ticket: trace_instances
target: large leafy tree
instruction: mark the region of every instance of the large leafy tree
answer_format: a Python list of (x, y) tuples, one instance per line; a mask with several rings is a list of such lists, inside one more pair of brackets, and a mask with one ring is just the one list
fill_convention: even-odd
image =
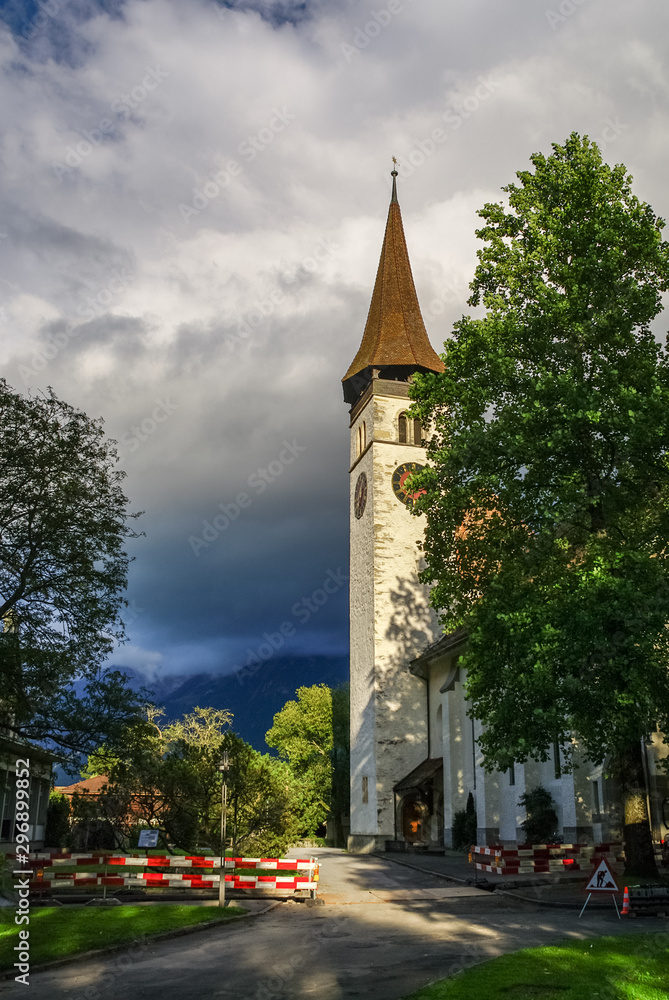
[(217, 853), (220, 848), (222, 793), (221, 757), (225, 750), (230, 755), (227, 779), (227, 837), (233, 852), (272, 856), (283, 853), (301, 830), (300, 787), (286, 763), (257, 752), (229, 728), (232, 717), (229, 711), (197, 707), (177, 721), (163, 723), (162, 710), (147, 706), (147, 719), (133, 727), (121, 753), (103, 746), (90, 756), (83, 777), (104, 774), (109, 778), (105, 791), (96, 800), (97, 815), (109, 821), (119, 845), (127, 845), (138, 825), (151, 825), (161, 827), (173, 845), (191, 851), (204, 844)]
[(350, 694), (348, 682), (332, 689), (332, 712), (333, 744), (331, 753), (332, 765), (332, 781), (330, 805), (330, 816), (334, 826), (334, 837), (331, 838), (336, 846), (346, 847), (344, 820), (348, 815), (350, 808)]
[(486, 725), (480, 741), (487, 767), (506, 768), (513, 760), (546, 759), (554, 743), (562, 744), (569, 768), (574, 748), (594, 763), (607, 759), (622, 781), (625, 795), (625, 837), (630, 870), (654, 870), (646, 810), (641, 745), (658, 728), (669, 734), (669, 461), (669, 366), (667, 354), (650, 330), (669, 284), (669, 246), (662, 238), (663, 221), (633, 195), (625, 167), (605, 165), (596, 144), (574, 133), (549, 156), (532, 155), (532, 166), (506, 187), (507, 203), (489, 203), (479, 212), (484, 224), (476, 233), (483, 241), (469, 303), (486, 307), (483, 318), (462, 317), (445, 347), (445, 373), (415, 378), (416, 413), (435, 430), (427, 449), (432, 466), (416, 480), (426, 491), (415, 507), (427, 517), (424, 579), (434, 586), (433, 599), (448, 630), (464, 625), (470, 638), (464, 659), (472, 714)]
[(106, 671), (103, 663), (116, 642), (124, 639), (122, 616), (129, 558), (124, 550), (127, 537), (134, 535), (121, 482), (125, 474), (115, 468), (117, 457), (113, 443), (105, 439), (101, 420), (94, 420), (56, 397), (51, 389), (45, 395), (21, 396), (0, 379), (0, 617), (4, 626), (0, 643), (0, 724), (20, 737), (53, 741), (65, 750), (86, 751), (104, 739), (115, 739), (139, 709), (120, 672)]
[(349, 759), (349, 697), (347, 687), (332, 689), (323, 683), (309, 687), (303, 686), (297, 690), (295, 700), (289, 700), (274, 717), (272, 728), (266, 733), (266, 742), (286, 760), (297, 780), (302, 802), (302, 820), (304, 835), (313, 836), (320, 825), (329, 819), (335, 824), (335, 839), (342, 840), (342, 814), (347, 810)]
[[(182, 809), (175, 809), (173, 817), (167, 808), (160, 780), (162, 764), (165, 751), (165, 739), (158, 723), (163, 711), (147, 704), (144, 717), (127, 727), (122, 747), (103, 744), (88, 756), (86, 765), (81, 771), (81, 777), (86, 779), (101, 775), (107, 777), (107, 785), (95, 795), (82, 791), (72, 796), (72, 811), (74, 823), (85, 829), (88, 841), (87, 819), (103, 820), (118, 849), (127, 847), (137, 826), (166, 826), (165, 819), (167, 814), (171, 836), (194, 835), (195, 820), (189, 815), (184, 817)], [(87, 842), (79, 846), (88, 849)]]
[(234, 855), (243, 854), (268, 857), (281, 857), (288, 847), (303, 835), (302, 788), (286, 762), (258, 752), (234, 733), (228, 733), (225, 745), (229, 751), (231, 765), (228, 780), (228, 831)]

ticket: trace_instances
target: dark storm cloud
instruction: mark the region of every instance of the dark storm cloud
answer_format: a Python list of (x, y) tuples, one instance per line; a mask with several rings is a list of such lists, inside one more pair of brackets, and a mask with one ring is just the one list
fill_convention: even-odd
[(270, 23), (276, 27), (286, 23), (297, 24), (311, 16), (323, 4), (316, 2), (306, 2), (306, 0), (219, 0), (219, 6), (224, 10), (234, 10), (255, 12), (259, 14)]
[(548, 151), (574, 128), (599, 140), (607, 161), (627, 163), (639, 194), (666, 216), (667, 104), (669, 85), (664, 47), (669, 12), (648, 0), (630, 8), (620, 0), (537, 6), (523, 2), (444, 5), (437, 0), (323, 3), (132, 0), (114, 6), (54, 0), (59, 9), (36, 26), (34, 7), (7, 4), (0, 42), (2, 157), (0, 164), (0, 340), (6, 376), (19, 388), (53, 386), (59, 395), (105, 421), (118, 446), (132, 510), (142, 509), (144, 537), (133, 540), (127, 623), (130, 642), (113, 659), (151, 675), (229, 669), (285, 621), (295, 623), (290, 650), (342, 652), (347, 640), (346, 593), (342, 585), (312, 614), (302, 604), (347, 564), (349, 431), (340, 380), (358, 346), (371, 296), (390, 193), (390, 154), (400, 159), (400, 199), (419, 298), (436, 349), (463, 312), (476, 259), (477, 208), (497, 199), (534, 150)]
[(73, 298), (82, 298), (104, 286), (114, 268), (121, 269), (130, 274), (134, 268), (133, 256), (128, 250), (116, 246), (107, 238), (94, 234), (84, 234), (73, 225), (66, 225), (42, 212), (31, 211), (28, 204), (16, 204), (0, 197), (4, 238), (0, 243), (0, 267), (4, 282), (25, 290), (32, 288), (35, 271), (39, 269), (41, 289), (69, 304)]

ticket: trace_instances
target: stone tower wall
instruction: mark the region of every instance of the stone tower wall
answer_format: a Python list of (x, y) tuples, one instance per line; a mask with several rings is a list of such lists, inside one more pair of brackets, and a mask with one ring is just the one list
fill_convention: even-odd
[[(359, 851), (372, 850), (395, 836), (393, 785), (427, 757), (426, 681), (409, 673), (409, 664), (437, 635), (436, 617), (428, 603), (428, 589), (418, 582), (420, 555), (418, 544), (423, 528), (422, 520), (414, 517), (392, 491), (392, 474), (399, 465), (414, 462), (425, 465), (425, 450), (422, 446), (398, 442), (398, 417), (410, 404), (407, 384), (376, 379), (354, 409), (351, 427), (351, 534), (350, 605), (351, 631), (351, 836), (348, 848)], [(368, 498), (363, 518), (356, 519), (353, 509), (355, 486), (361, 471), (367, 474)], [(365, 420), (367, 448), (358, 456), (358, 427)], [(363, 803), (363, 780), (367, 777), (367, 802)]]

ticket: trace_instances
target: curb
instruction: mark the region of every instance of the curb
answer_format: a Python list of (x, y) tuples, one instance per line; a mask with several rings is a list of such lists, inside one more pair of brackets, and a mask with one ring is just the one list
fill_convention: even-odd
[(371, 856), (378, 858), (385, 861), (402, 865), (413, 870), (432, 875), (447, 881), (455, 882), (461, 884), (470, 884), (470, 879), (461, 878), (415, 865), (402, 859), (391, 857), (384, 853), (370, 852)]
[[(539, 900), (535, 897), (518, 894), (516, 890), (495, 889), (495, 894), (500, 894), (514, 899), (533, 904), (534, 906), (541, 907), (568, 909), (582, 909), (582, 902), (578, 901), (574, 902), (554, 900)], [(595, 902), (588, 903), (588, 909), (608, 910), (610, 908), (602, 902)]]
[[(545, 899), (539, 900), (535, 897), (518, 894), (517, 890), (503, 889), (486, 880), (487, 886), (483, 891), (493, 891), (495, 895), (499, 894), (541, 907), (569, 909), (581, 909), (582, 902), (570, 902)], [(432, 875), (445, 880), (465, 884), (469, 884), (477, 887), (471, 877), (466, 879), (446, 874), (412, 864), (403, 859), (394, 858), (382, 853), (371, 852), (374, 857), (402, 865), (413, 870)], [(608, 909), (603, 903), (591, 903), (589, 908)], [(538, 883), (549, 889), (551, 883)]]
[[(148, 945), (173, 938), (185, 936), (217, 927), (223, 926), (263, 915), (279, 904), (280, 900), (272, 900), (265, 908), (254, 913), (249, 912), (245, 914), (232, 917), (225, 921), (204, 921), (200, 923), (140, 938), (127, 942), (88, 951), (54, 960), (30, 967), (30, 974), (58, 968), (62, 966), (84, 962), (88, 960), (134, 949), (140, 944)], [(0, 971), (0, 981), (13, 979), (15, 974), (12, 970)]]

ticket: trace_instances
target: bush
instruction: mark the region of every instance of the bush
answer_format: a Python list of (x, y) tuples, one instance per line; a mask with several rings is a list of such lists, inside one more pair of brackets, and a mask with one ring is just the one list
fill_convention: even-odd
[(74, 823), (70, 829), (69, 846), (76, 851), (113, 851), (117, 849), (118, 845), (112, 825), (106, 819), (93, 819)]
[(537, 786), (530, 791), (523, 794), (519, 799), (518, 804), (526, 809), (527, 817), (522, 826), (525, 836), (526, 842), (530, 844), (555, 843), (559, 841), (557, 832), (558, 818), (555, 809), (555, 803), (550, 793), (542, 786)]
[(452, 836), (453, 834), (453, 847), (457, 850), (467, 850), (476, 843), (477, 835), (477, 817), (474, 804), (473, 794), (470, 791), (467, 801), (466, 808), (455, 813), (453, 817)]
[(70, 804), (68, 796), (58, 792), (52, 792), (49, 799), (45, 832), (45, 846), (61, 848), (67, 845), (70, 832)]

